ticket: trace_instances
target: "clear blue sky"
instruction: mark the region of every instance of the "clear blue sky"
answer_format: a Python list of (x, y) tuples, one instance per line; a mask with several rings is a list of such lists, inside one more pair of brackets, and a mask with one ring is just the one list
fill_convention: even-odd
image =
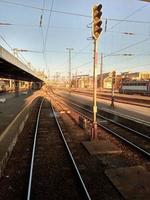
[[(0, 23), (9, 23), (14, 24), (9, 26), (0, 25), (0, 34), (12, 48), (24, 49), (42, 52), (43, 48), (43, 40), (46, 41), (45, 50), (45, 54), (32, 52), (23, 52), (22, 54), (26, 60), (32, 64), (37, 69), (48, 71), (52, 77), (57, 71), (64, 75), (68, 74), (68, 52), (65, 48), (73, 48), (72, 55), (72, 73), (78, 72), (80, 74), (88, 74), (92, 72), (92, 57), (93, 41), (86, 39), (91, 36), (91, 29), (86, 27), (92, 22), (91, 13), (92, 5), (101, 3), (103, 12), (103, 31), (99, 43), (99, 56), (102, 52), (104, 55), (104, 63), (103, 72), (108, 72), (114, 69), (118, 72), (131, 71), (150, 71), (150, 3), (143, 2), (136, 0), (103, 0), (99, 1), (89, 0), (22, 0), (0, 0)], [(11, 52), (11, 50), (5, 42), (0, 38), (0, 44), (5, 48)], [(40, 27), (40, 17), (42, 13), (43, 15), (42, 27)], [(107, 32), (104, 31), (105, 23), (106, 18), (107, 20)], [(135, 54), (132, 56), (123, 56), (123, 54), (130, 54), (128, 53)], [(69, 15), (55, 11), (60, 11), (70, 13)], [(128, 32), (135, 34), (133, 35), (128, 35), (123, 33)], [(84, 16), (71, 15), (71, 13), (80, 14)], [(127, 20), (120, 22), (116, 20), (123, 20)], [(39, 9), (37, 8), (44, 8), (44, 10)], [(49, 27), (47, 30), (48, 24), (49, 20)], [(44, 59), (47, 63), (47, 68), (46, 65)], [(140, 23), (136, 22), (143, 21)], [(46, 59), (42, 58), (45, 56)]]

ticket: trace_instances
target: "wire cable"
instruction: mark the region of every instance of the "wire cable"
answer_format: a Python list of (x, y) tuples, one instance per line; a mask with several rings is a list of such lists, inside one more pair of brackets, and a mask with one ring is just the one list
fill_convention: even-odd
[(139, 12), (143, 9), (149, 5), (145, 5), (137, 9), (129, 15), (126, 17), (121, 21), (120, 21), (114, 25), (109, 28), (108, 30), (110, 30), (114, 28), (123, 22), (126, 22), (126, 20), (138, 12)]
[(150, 40), (150, 38), (145, 38), (147, 39), (141, 40), (133, 44), (127, 46), (121, 49), (115, 51), (103, 57), (113, 56), (111, 55), (113, 55), (127, 49), (135, 46), (145, 42), (149, 40)]
[(46, 33), (45, 38), (43, 51), (45, 52), (47, 40), (48, 33), (51, 19), (53, 6), (54, 4), (54, 0), (52, 0), (50, 11), (48, 22)]
[[(72, 15), (82, 17), (91, 18), (91, 15), (87, 15), (78, 13), (68, 12), (64, 11), (54, 10), (51, 11), (50, 9), (44, 8), (45, 9), (38, 7), (25, 4), (18, 3), (14, 2), (12, 2), (5, 0), (0, 0), (1, 3), (3, 3), (19, 6), (29, 8), (43, 11), (43, 10), (48, 12), (52, 12), (60, 14)], [(121, 22), (142, 23), (147, 23), (149, 24), (150, 22), (148, 21), (144, 21), (130, 20), (126, 20), (130, 17), (137, 12), (138, 12), (138, 9), (135, 11), (130, 15), (128, 16), (123, 19), (106, 18), (101, 18), (104, 20), (116, 21), (120, 23)], [(146, 5), (141, 8), (139, 8), (139, 9), (143, 9), (145, 7), (149, 5)], [(113, 26), (115, 26), (119, 25), (117, 24), (115, 25)]]
[(1, 39), (2, 39), (11, 50), (13, 49), (10, 44), (6, 41), (2, 35), (0, 34)]

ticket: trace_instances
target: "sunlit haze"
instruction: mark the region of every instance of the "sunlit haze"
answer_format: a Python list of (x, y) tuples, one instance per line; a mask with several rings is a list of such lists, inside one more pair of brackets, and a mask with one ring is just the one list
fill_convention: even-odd
[(102, 9), (103, 31), (99, 40), (98, 50), (99, 56), (99, 64), (101, 52), (104, 54), (104, 61), (103, 72), (109, 72), (115, 69), (118, 73), (128, 71), (134, 72), (141, 71), (149, 71), (150, 67), (150, 6), (147, 2), (131, 0), (103, 0), (99, 1), (89, 0), (38, 0), (0, 0), (0, 45), (12, 53), (12, 49), (16, 48), (28, 51), (24, 52), (20, 52), (26, 62), (30, 62), (35, 69), (42, 70), (52, 76), (59, 72), (63, 76), (67, 76), (68, 72), (68, 52), (67, 48), (73, 48), (72, 53), (71, 65), (72, 69), (72, 74), (92, 74), (93, 56), (93, 41), (90, 40), (91, 34), (91, 29), (92, 15), (91, 11), (93, 5), (101, 3), (103, 7)]

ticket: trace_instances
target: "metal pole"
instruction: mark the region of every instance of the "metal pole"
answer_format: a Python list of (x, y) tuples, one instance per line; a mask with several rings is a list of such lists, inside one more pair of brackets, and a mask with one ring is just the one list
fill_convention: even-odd
[(78, 86), (77, 85), (77, 69), (76, 72), (76, 82), (75, 80), (76, 84), (76, 90)]
[(114, 108), (114, 84), (112, 80), (112, 94), (111, 103), (111, 107)]
[(69, 91), (71, 94), (71, 51), (75, 49), (72, 48), (66, 48), (69, 52)]
[(15, 90), (15, 97), (18, 97), (19, 95), (19, 80), (14, 80)]
[(94, 39), (94, 52), (93, 67), (93, 120), (92, 135), (92, 139), (96, 139), (97, 137), (97, 123), (96, 119), (97, 109), (96, 101), (97, 89), (97, 66), (98, 60), (97, 45), (97, 40)]
[(71, 50), (69, 48), (69, 90), (71, 93)]

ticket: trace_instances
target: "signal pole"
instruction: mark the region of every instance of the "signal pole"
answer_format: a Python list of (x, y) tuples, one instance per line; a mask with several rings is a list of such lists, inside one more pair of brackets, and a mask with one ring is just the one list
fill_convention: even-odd
[(97, 42), (94, 38), (94, 53), (93, 68), (93, 120), (92, 135), (92, 139), (96, 139), (97, 137), (97, 123), (96, 119), (97, 111), (97, 104), (96, 100), (97, 96), (97, 63), (98, 59), (97, 46)]
[(91, 139), (97, 139), (97, 121), (96, 117), (97, 113), (97, 104), (96, 100), (97, 96), (97, 72), (98, 58), (98, 54), (97, 49), (98, 39), (102, 30), (101, 26), (102, 24), (101, 18), (102, 12), (101, 13), (102, 5), (100, 4), (97, 6), (93, 6), (92, 14), (93, 14), (92, 32), (92, 34), (94, 42), (94, 48), (93, 65), (93, 124), (91, 132)]
[(115, 98), (114, 93), (114, 87), (116, 76), (116, 71), (113, 71), (112, 74), (112, 90), (111, 103), (111, 107), (114, 108), (114, 103), (115, 99), (113, 98)]
[(75, 50), (72, 48), (66, 48), (67, 51), (68, 49), (69, 55), (69, 91), (71, 94), (71, 51)]

